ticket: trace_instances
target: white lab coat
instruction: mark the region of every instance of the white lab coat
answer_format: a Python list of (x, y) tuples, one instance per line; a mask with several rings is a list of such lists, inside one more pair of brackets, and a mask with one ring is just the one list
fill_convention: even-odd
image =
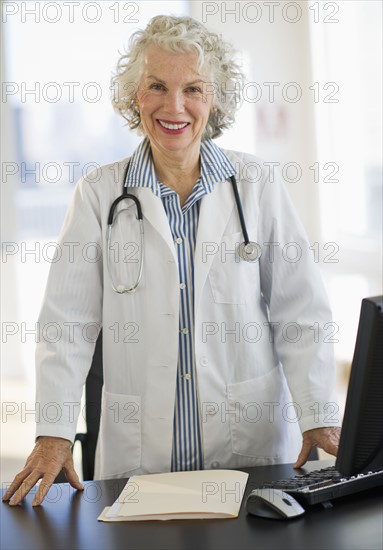
[[(230, 180), (216, 184), (213, 192), (202, 197), (195, 255), (195, 352), (202, 430), (204, 468), (234, 468), (294, 461), (300, 449), (302, 432), (311, 428), (340, 424), (334, 412), (334, 365), (332, 345), (326, 341), (331, 316), (321, 280), (304, 232), (282, 183), (268, 180), (268, 170), (260, 176), (261, 159), (246, 154), (225, 151), (237, 169), (237, 179), (250, 239), (259, 243), (263, 251), (260, 261), (249, 264), (231, 253), (243, 238)], [(135, 294), (118, 294), (112, 290), (106, 263), (107, 220), (111, 202), (121, 194), (125, 160), (105, 167), (78, 182), (58, 243), (62, 257), (52, 264), (39, 322), (43, 335), (36, 350), (38, 419), (36, 435), (52, 435), (74, 440), (83, 386), (90, 366), (98, 329), (103, 327), (104, 380), (101, 423), (96, 456), (96, 478), (110, 478), (170, 470), (173, 432), (173, 418), (178, 357), (180, 285), (175, 247), (162, 201), (146, 188), (129, 189), (141, 202), (144, 217), (145, 249), (142, 280)], [(122, 242), (113, 244), (112, 268), (116, 281), (127, 284), (135, 281), (137, 264), (128, 262), (138, 257), (136, 244), (138, 239), (135, 211), (128, 207), (128, 214), (116, 217)], [(127, 208), (125, 201), (117, 209)]]

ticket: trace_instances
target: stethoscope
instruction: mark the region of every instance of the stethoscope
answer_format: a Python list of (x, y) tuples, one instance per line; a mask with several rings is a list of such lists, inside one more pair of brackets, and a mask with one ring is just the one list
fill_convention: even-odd
[[(142, 272), (144, 255), (144, 230), (142, 209), (139, 199), (134, 195), (127, 193), (126, 180), (130, 163), (128, 163), (124, 174), (123, 183), (123, 190), (122, 195), (115, 199), (110, 208), (108, 218), (107, 245), (108, 249), (107, 260), (107, 266), (110, 277), (113, 290), (120, 294), (135, 292), (140, 282), (142, 276)], [(140, 233), (141, 252), (139, 261), (138, 274), (136, 281), (131, 287), (126, 287), (121, 284), (115, 285), (111, 272), (110, 261), (111, 239), (113, 224), (121, 211), (115, 216), (115, 211), (118, 204), (122, 201), (128, 199), (134, 201), (136, 207)], [(239, 244), (237, 248), (238, 256), (245, 261), (252, 262), (259, 260), (261, 253), (261, 248), (259, 244), (249, 240), (248, 234), (241, 201), (235, 176), (230, 176), (241, 226), (242, 233), (244, 238), (244, 242)]]

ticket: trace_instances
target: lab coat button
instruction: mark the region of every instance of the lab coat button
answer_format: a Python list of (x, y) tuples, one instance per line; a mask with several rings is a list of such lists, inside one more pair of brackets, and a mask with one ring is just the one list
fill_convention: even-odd
[(214, 469), (216, 469), (220, 467), (220, 463), (217, 461), (215, 461), (211, 463), (211, 467)]
[(208, 358), (206, 357), (202, 357), (200, 360), (201, 367), (202, 366), (207, 366), (209, 362)]

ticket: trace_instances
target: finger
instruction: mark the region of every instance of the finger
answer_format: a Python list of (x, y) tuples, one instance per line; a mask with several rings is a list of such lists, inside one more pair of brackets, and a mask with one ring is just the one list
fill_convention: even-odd
[(303, 466), (307, 461), (309, 457), (312, 448), (312, 444), (308, 441), (304, 439), (302, 444), (302, 448), (296, 462), (293, 467), (295, 468), (299, 468)]
[[(36, 495), (32, 503), (32, 506), (37, 506), (41, 504), (45, 498), (48, 492), (57, 476), (58, 472), (55, 473), (47, 472), (44, 476), (40, 484)], [(74, 468), (73, 464), (72, 457), (70, 457), (70, 462), (62, 468), (67, 478), (69, 483), (75, 488), (83, 491), (84, 487), (80, 481), (78, 476)]]
[(41, 477), (41, 473), (38, 471), (34, 471), (23, 481), (11, 499), (9, 503), (12, 506), (19, 504), (36, 484)]
[(16, 475), (13, 481), (7, 490), (4, 494), (2, 498), (3, 501), (6, 501), (10, 499), (19, 488), (26, 478), (30, 475), (31, 471), (29, 468), (23, 470)]
[(67, 464), (63, 466), (63, 470), (69, 483), (75, 488), (79, 490), (83, 490), (85, 488), (84, 487), (80, 480), (76, 471), (75, 471), (72, 458), (71, 457), (71, 461), (67, 463)]
[(32, 506), (36, 506), (41, 505), (46, 495), (54, 482), (56, 476), (46, 473), (42, 479), (37, 492), (34, 499), (32, 503)]

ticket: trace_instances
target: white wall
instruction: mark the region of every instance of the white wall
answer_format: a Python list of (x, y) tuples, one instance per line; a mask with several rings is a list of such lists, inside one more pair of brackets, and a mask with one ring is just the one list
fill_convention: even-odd
[[(204, 23), (209, 28), (231, 42), (247, 61), (247, 84), (244, 108), (253, 112), (240, 125), (244, 143), (243, 148), (269, 162), (279, 162), (281, 171), (289, 163), (297, 163), (300, 168), (286, 167), (284, 174), (287, 186), (312, 242), (319, 239), (318, 190), (313, 183), (313, 172), (309, 168), (316, 160), (313, 102), (310, 56), (309, 18), (311, 13), (306, 2), (277, 2), (273, 12), (269, 2), (202, 2), (192, 0), (190, 4), (190, 15)], [(238, 131), (230, 130), (222, 143), (238, 150)], [(246, 136), (255, 132), (255, 148), (251, 139), (246, 141)], [(299, 168), (303, 173), (297, 182), (292, 182), (299, 174)], [(301, 97), (295, 101), (301, 92)]]

